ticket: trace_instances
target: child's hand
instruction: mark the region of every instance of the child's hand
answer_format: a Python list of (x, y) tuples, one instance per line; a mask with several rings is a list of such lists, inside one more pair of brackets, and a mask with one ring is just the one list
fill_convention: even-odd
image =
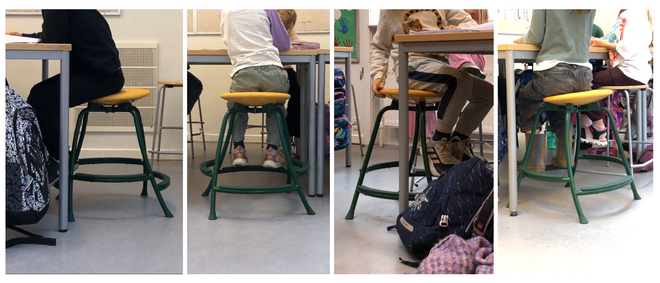
[(383, 89), (385, 84), (385, 80), (380, 78), (379, 79), (375, 79), (372, 86), (372, 90), (375, 96), (379, 97), (380, 98), (385, 98), (385, 95), (384, 95), (378, 91), (382, 89)]
[(454, 30), (459, 29), (458, 27), (453, 25), (448, 25), (450, 26), (446, 26), (445, 29), (448, 30)]
[(591, 39), (590, 41), (590, 45), (594, 47), (605, 47), (605, 44), (602, 40), (598, 39)]
[(22, 36), (22, 33), (14, 31), (13, 31), (9, 30), (11, 31), (6, 32), (6, 35), (21, 36)]
[(521, 44), (521, 38), (517, 38), (519, 39), (516, 39), (512, 42), (515, 44)]

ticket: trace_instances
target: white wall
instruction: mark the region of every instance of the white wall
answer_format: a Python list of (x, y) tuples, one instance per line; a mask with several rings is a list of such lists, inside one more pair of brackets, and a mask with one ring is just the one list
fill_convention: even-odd
[[(129, 10), (123, 9), (120, 16), (106, 16), (114, 39), (117, 44), (126, 43), (158, 43), (158, 80), (182, 80), (185, 68), (183, 61), (183, 10)], [(86, 137), (84, 150), (105, 151), (110, 155), (135, 155), (139, 152), (134, 131), (89, 132)], [(6, 75), (11, 86), (26, 99), (32, 86), (41, 80), (41, 62), (34, 60), (6, 60)], [(182, 88), (168, 89), (168, 99), (165, 112), (164, 124), (174, 126), (183, 126), (184, 103)], [(42, 20), (41, 16), (6, 16), (5, 25), (15, 31), (30, 33), (40, 31)], [(166, 130), (163, 134), (162, 150), (181, 150), (183, 146), (181, 130)], [(50, 76), (59, 73), (59, 63), (51, 62), (49, 68)], [(148, 148), (151, 147), (151, 132), (145, 132)], [(162, 159), (172, 158), (181, 160), (181, 156), (171, 155), (162, 155)], [(70, 116), (71, 130), (75, 124), (75, 117)], [(70, 130), (71, 137), (74, 132)]]
[[(223, 117), (227, 110), (226, 101), (220, 98), (220, 94), (228, 92), (231, 84), (231, 79), (229, 75), (232, 69), (231, 65), (191, 65), (190, 72), (200, 79), (203, 85), (203, 91), (200, 97), (203, 115), (206, 141), (217, 141)], [(187, 34), (187, 49), (227, 49), (223, 43), (221, 36), (217, 34), (211, 35), (203, 35)], [(332, 47), (329, 32), (323, 33), (299, 33), (298, 35), (300, 40), (315, 42), (319, 43), (321, 49), (328, 49)], [(246, 132), (246, 142), (261, 142), (261, 138), (260, 129), (251, 129)], [(326, 74), (328, 78), (326, 81), (326, 98), (323, 102), (327, 103), (331, 92), (332, 75), (330, 65), (326, 64)], [(249, 125), (261, 125), (261, 114), (249, 114)], [(194, 121), (199, 119), (198, 107), (196, 104), (191, 112)], [(201, 141), (201, 136), (196, 136), (194, 141)], [(199, 125), (194, 125), (193, 128), (196, 133)]]

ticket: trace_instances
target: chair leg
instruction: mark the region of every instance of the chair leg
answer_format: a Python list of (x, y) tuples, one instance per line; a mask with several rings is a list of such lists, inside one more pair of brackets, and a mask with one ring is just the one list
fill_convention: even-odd
[(287, 164), (288, 176), (290, 176), (296, 188), (306, 210), (308, 215), (315, 215), (315, 213), (308, 203), (302, 188), (298, 180), (298, 177), (294, 166), (291, 159), (291, 151), (290, 144), (286, 141), (288, 141), (288, 130), (286, 129), (285, 116), (283, 110), (273, 105), (271, 109), (273, 109), (270, 113), (276, 115), (280, 137), (285, 157)]
[(75, 222), (75, 219), (73, 211), (73, 189), (74, 173), (73, 171), (75, 164), (78, 160), (81, 150), (87, 125), (89, 110), (86, 108), (81, 111), (78, 117), (74, 133), (71, 156), (69, 158), (69, 175), (67, 187), (69, 193), (68, 196), (68, 222)]
[(357, 188), (362, 185), (364, 180), (369, 162), (378, 132), (380, 123), (385, 112), (389, 110), (396, 109), (391, 106), (387, 106), (380, 110), (377, 115), (372, 133), (363, 162), (359, 177), (354, 194), (350, 207), (345, 219), (350, 220), (354, 218), (354, 214), (359, 195)]
[(161, 99), (161, 92), (165, 93), (164, 92), (165, 86), (164, 84), (160, 89), (157, 94), (157, 101), (156, 110), (153, 129), (153, 135), (151, 153), (151, 165), (153, 165), (154, 156), (156, 149), (156, 141), (158, 138), (158, 130), (159, 126), (158, 122), (160, 119), (160, 115), (162, 115), (162, 112), (160, 111)]
[(236, 111), (235, 109), (229, 109), (224, 116), (222, 123), (221, 129), (219, 135), (219, 141), (217, 145), (213, 171), (211, 180), (207, 188), (201, 196), (207, 196), (211, 193), (209, 220), (217, 220), (216, 211), (216, 191), (213, 189), (217, 187), (217, 181), (218, 173), (222, 164), (231, 136), (231, 132), (228, 133), (223, 144), (223, 140), (227, 126), (228, 120), (230, 124), (229, 131), (231, 131), (233, 127), (234, 118)]
[(131, 105), (129, 111), (133, 116), (136, 129), (136, 133), (143, 161), (143, 165), (151, 178), (152, 187), (162, 209), (164, 213), (167, 218), (172, 218), (173, 214), (169, 210), (161, 194), (158, 184), (155, 179), (154, 174), (150, 165), (147, 155), (143, 127), (139, 111), (138, 112), (137, 108)]
[[(613, 128), (619, 152), (627, 175), (632, 177), (633, 173), (630, 165), (627, 159), (623, 150), (623, 146), (616, 127)], [(631, 188), (633, 192), (633, 196), (635, 200), (640, 200), (641, 198), (636, 189), (636, 186), (633, 178), (630, 184)], [(615, 121), (613, 115), (609, 109), (603, 109), (606, 113), (610, 121), (610, 125), (614, 125)]]
[(430, 168), (428, 160), (428, 155), (426, 139), (426, 125), (425, 121), (426, 121), (425, 115), (426, 109), (422, 106), (420, 113), (420, 120), (417, 126), (420, 132), (420, 137), (422, 161), (423, 161), (424, 165), (425, 176), (428, 183), (430, 183), (432, 179)]
[(199, 114), (200, 118), (200, 130), (203, 142), (203, 150), (206, 151), (205, 138), (204, 124), (202, 114), (201, 99), (198, 99), (197, 103), (198, 103)]
[(188, 114), (188, 122), (190, 133), (190, 138), (191, 154), (193, 160), (194, 158), (194, 139), (193, 124), (192, 119), (190, 114)]
[[(574, 166), (570, 166), (570, 164), (567, 164), (566, 168), (569, 180), (568, 184), (569, 184), (571, 191), (572, 197), (576, 208), (580, 223), (583, 224), (587, 224), (588, 222), (582, 210), (578, 197), (577, 189), (575, 185), (574, 172)], [(572, 138), (570, 128), (572, 127), (571, 120), (571, 115), (573, 107), (573, 104), (567, 104), (565, 112), (565, 126), (564, 137), (565, 157), (568, 163), (572, 159), (571, 152), (571, 148), (572, 144), (571, 139)], [(577, 116), (579, 116), (579, 111), (578, 114)]]

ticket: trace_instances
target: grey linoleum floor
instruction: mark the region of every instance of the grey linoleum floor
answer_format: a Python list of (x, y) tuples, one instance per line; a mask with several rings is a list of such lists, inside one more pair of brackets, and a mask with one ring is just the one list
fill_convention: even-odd
[[(335, 151), (334, 216), (334, 274), (393, 274), (416, 273), (417, 269), (399, 263), (399, 257), (405, 260), (415, 260), (402, 245), (399, 237), (395, 230), (387, 231), (386, 227), (395, 224), (396, 217), (399, 213), (398, 201), (380, 199), (361, 195), (358, 200), (353, 220), (345, 220), (354, 193), (363, 159), (360, 154), (359, 146), (352, 145), (352, 167), (345, 167), (346, 156), (345, 151)], [(378, 189), (398, 191), (398, 168), (391, 168), (368, 172), (364, 184)], [(375, 147), (369, 164), (381, 162), (398, 160), (398, 148), (394, 146)], [(426, 181), (421, 181), (414, 191), (422, 191), (427, 185)], [(423, 167), (420, 157), (416, 167)], [(493, 154), (487, 154), (486, 159), (491, 160)]]
[[(641, 200), (634, 200), (629, 186), (610, 192), (579, 197), (583, 211), (589, 223), (585, 225), (579, 223), (576, 211), (569, 188), (565, 188), (563, 184), (545, 182), (524, 178), (519, 191), (518, 216), (512, 218), (506, 205), (509, 199), (506, 158), (499, 167), (499, 188), (498, 213), (496, 241), (496, 274), (615, 274), (628, 275), (640, 272), (649, 273), (657, 267), (657, 262), (650, 256), (658, 253), (657, 245), (651, 244), (653, 236), (648, 233), (650, 225), (657, 216), (656, 202), (653, 196), (653, 172), (635, 173), (634, 178)], [(577, 186), (581, 187), (610, 182), (621, 177), (616, 176), (598, 175), (577, 172)], [(624, 171), (621, 165), (611, 164), (609, 168), (605, 166), (605, 162), (580, 160), (578, 168), (594, 170), (611, 171)], [(547, 155), (547, 162), (556, 154), (552, 149)], [(518, 157), (522, 158), (523, 151), (519, 150)]]
[[(154, 169), (170, 176), (172, 185), (161, 193), (174, 217), (166, 219), (150, 184), (148, 188), (149, 197), (140, 197), (142, 183), (91, 183), (78, 181), (74, 182), (74, 210), (76, 221), (68, 224), (68, 231), (62, 234), (58, 230), (59, 203), (55, 198), (60, 192), (51, 188), (51, 203), (47, 214), (38, 224), (21, 227), (31, 232), (56, 238), (57, 246), (21, 245), (6, 249), (6, 273), (11, 274), (68, 273), (183, 273), (183, 196), (182, 175), (183, 161), (162, 161), (154, 163)], [(123, 174), (129, 174), (142, 171), (139, 167), (120, 165), (86, 165), (80, 167), (79, 172)], [(7, 229), (6, 235), (7, 239), (23, 235)]]
[[(330, 218), (329, 161), (325, 162), (324, 197), (308, 197), (307, 177), (303, 176), (299, 179), (309, 203), (317, 215), (308, 215), (297, 192), (260, 195), (247, 195), (218, 193), (216, 203), (217, 220), (208, 220), (210, 197), (201, 196), (211, 178), (203, 175), (199, 169), (201, 163), (214, 158), (217, 143), (207, 142), (207, 150), (203, 152), (201, 143), (195, 143), (195, 159), (193, 159), (189, 146), (187, 167), (188, 181), (187, 201), (188, 205), (187, 240), (187, 273), (195, 274), (330, 274)], [(222, 184), (242, 186), (286, 184), (286, 175), (275, 173), (238, 172), (221, 175)], [(262, 164), (265, 151), (257, 144), (246, 144), (247, 155), (251, 164)], [(224, 164), (229, 164), (229, 153)]]

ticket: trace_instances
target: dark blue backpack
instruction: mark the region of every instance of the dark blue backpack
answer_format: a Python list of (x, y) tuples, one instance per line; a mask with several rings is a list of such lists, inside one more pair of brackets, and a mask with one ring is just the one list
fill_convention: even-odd
[(472, 237), (473, 219), (493, 189), (494, 178), (492, 169), (485, 160), (477, 156), (454, 166), (440, 179), (433, 180), (425, 190), (417, 195), (414, 202), (403, 212), (397, 218), (396, 225), (388, 227), (388, 231), (395, 227), (403, 244), (412, 255), (420, 259), (425, 258), (436, 243), (450, 234), (454, 234), (466, 239)]

